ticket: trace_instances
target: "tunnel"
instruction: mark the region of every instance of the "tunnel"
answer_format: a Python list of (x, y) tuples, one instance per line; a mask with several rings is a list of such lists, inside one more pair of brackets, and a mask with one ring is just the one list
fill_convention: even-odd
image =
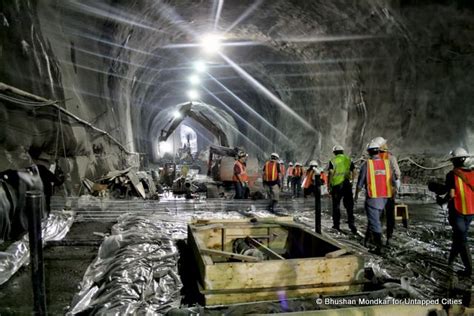
[[(134, 209), (143, 211), (153, 204), (160, 219), (171, 217), (171, 210), (200, 211), (197, 216), (224, 216), (225, 210), (265, 211), (266, 204), (258, 201), (266, 195), (262, 167), (276, 154), (281, 165), (301, 163), (306, 169), (314, 161), (321, 172), (328, 174), (335, 146), (340, 146), (358, 169), (368, 159), (367, 149), (375, 137), (382, 136), (400, 163), (402, 188), (409, 200), (397, 203), (421, 212), (413, 216), (416, 225), (426, 220), (434, 227), (423, 233), (418, 232), (408, 240), (400, 237), (398, 242), (408, 248), (431, 234), (433, 239), (451, 240), (449, 223), (441, 215), (435, 196), (427, 187), (428, 181), (443, 183), (451, 168), (450, 152), (458, 147), (474, 153), (474, 87), (474, 2), (467, 0), (382, 0), (378, 1), (316, 0), (148, 0), (136, 1), (114, 0), (0, 0), (0, 173), (6, 193), (0, 192), (0, 199), (24, 206), (26, 199), (17, 193), (9, 194), (11, 173), (39, 164), (52, 165), (63, 172), (62, 185), (57, 185), (50, 202), (53, 211), (75, 212), (71, 236), (45, 247), (46, 256), (58, 257), (73, 243), (96, 253), (102, 241), (107, 239), (117, 218)], [(297, 214), (314, 208), (313, 200), (293, 198), (290, 184), (281, 182), (282, 212), (314, 226), (314, 216)], [(232, 202), (234, 164), (240, 155), (247, 158), (250, 181), (249, 198), (240, 204)], [(0, 311), (15, 311), (16, 298), (1, 302), (12, 283), (0, 286)], [(331, 198), (323, 184), (323, 224), (331, 225)], [(355, 219), (366, 224), (362, 194)], [(5, 251), (14, 241), (0, 236), (0, 250)], [(203, 202), (198, 193), (207, 187), (214, 195)], [(332, 232), (330, 237), (351, 244), (350, 237)], [(106, 312), (105, 306), (95, 305), (94, 309), (83, 309), (93, 314)], [(278, 311), (295, 311), (302, 306), (294, 302)], [(84, 267), (71, 284), (86, 280)], [(228, 170), (209, 179), (206, 175), (219, 168)], [(190, 197), (206, 206), (188, 206)], [(71, 304), (74, 288), (60, 309)], [(203, 210), (207, 207), (224, 213), (213, 215)], [(472, 169), (474, 159), (467, 159), (464, 167)], [(48, 305), (57, 306), (61, 302), (48, 299)], [(378, 267), (379, 261), (372, 258), (369, 265)], [(81, 236), (96, 230), (94, 238)], [(52, 246), (59, 254), (47, 253)], [(183, 223), (191, 218), (183, 215)]]

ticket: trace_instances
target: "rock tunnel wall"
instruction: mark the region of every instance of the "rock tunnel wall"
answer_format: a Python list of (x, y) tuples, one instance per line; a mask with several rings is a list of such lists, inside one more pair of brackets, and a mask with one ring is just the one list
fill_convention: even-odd
[[(333, 144), (340, 143), (354, 156), (359, 156), (369, 139), (378, 135), (388, 138), (393, 151), (399, 155), (421, 154), (443, 156), (454, 146), (462, 146), (474, 151), (473, 113), (474, 9), (471, 1), (358, 1), (349, 5), (347, 1), (279, 1), (226, 1), (219, 22), (218, 31), (227, 30), (227, 41), (253, 41), (253, 46), (225, 46), (222, 53), (264, 86), (284, 104), (271, 100), (218, 56), (208, 58), (210, 66), (201, 91), (201, 101), (222, 109), (232, 117), (239, 132), (235, 134), (236, 144), (245, 147), (251, 154), (263, 159), (271, 152), (278, 151), (285, 160), (329, 159)], [(132, 151), (152, 156), (160, 112), (186, 101), (187, 77), (192, 71), (192, 63), (200, 54), (197, 48), (175, 48), (172, 44), (193, 42), (213, 24), (212, 1), (61, 1), (57, 0), (29, 1), (2, 1), (0, 9), (1, 62), (0, 81), (50, 99), (63, 100), (61, 106), (109, 133)], [(3, 100), (0, 104), (0, 165), (1, 169), (20, 167), (30, 161), (27, 152), (30, 147), (39, 147), (47, 157), (68, 157), (63, 162), (71, 173), (71, 186), (82, 177), (96, 177), (111, 169), (121, 169), (135, 160), (104, 137), (66, 118), (60, 122), (54, 109), (28, 109)], [(234, 21), (253, 4), (258, 8), (232, 28)]]

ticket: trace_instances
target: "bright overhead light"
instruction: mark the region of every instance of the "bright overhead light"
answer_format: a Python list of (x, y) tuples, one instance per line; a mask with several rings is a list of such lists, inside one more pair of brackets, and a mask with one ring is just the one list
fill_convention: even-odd
[(206, 69), (206, 64), (202, 61), (197, 61), (194, 63), (194, 67), (197, 72), (204, 72)]
[(189, 90), (187, 93), (188, 97), (192, 100), (195, 100), (199, 98), (199, 93), (195, 90)]
[(159, 145), (159, 150), (162, 155), (166, 153), (172, 153), (173, 151), (173, 144), (169, 142), (160, 142)]
[(204, 51), (208, 53), (215, 53), (219, 51), (220, 51), (222, 45), (221, 42), (221, 37), (216, 34), (208, 34), (203, 37), (200, 44)]
[(174, 113), (173, 111), (173, 116), (176, 118), (180, 118), (182, 116), (180, 112), (179, 111), (175, 111)]
[(201, 81), (198, 75), (194, 74), (188, 77), (189, 80), (192, 85), (196, 85), (200, 83)]

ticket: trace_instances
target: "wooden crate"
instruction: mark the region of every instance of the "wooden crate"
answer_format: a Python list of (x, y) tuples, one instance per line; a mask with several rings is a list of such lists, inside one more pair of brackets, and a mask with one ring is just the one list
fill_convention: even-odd
[[(257, 223), (249, 220), (201, 220), (188, 225), (188, 241), (194, 253), (199, 272), (198, 280), (200, 289), (205, 298), (205, 305), (224, 305), (247, 302), (313, 296), (317, 294), (352, 292), (360, 291), (362, 286), (355, 276), (365, 267), (361, 257), (348, 253), (347, 249), (333, 240), (313, 232), (293, 222), (291, 218), (258, 219)], [(233, 241), (238, 238), (251, 237), (262, 245), (261, 249), (267, 251), (272, 259), (261, 261), (231, 253)]]

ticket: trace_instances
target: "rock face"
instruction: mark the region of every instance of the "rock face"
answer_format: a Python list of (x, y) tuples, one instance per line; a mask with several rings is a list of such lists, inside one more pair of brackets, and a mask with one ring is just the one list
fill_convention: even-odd
[[(61, 106), (118, 139), (128, 151), (146, 154), (147, 161), (155, 160), (159, 131), (167, 125), (161, 117), (176, 105), (189, 101), (186, 92), (190, 87), (187, 77), (193, 72), (193, 62), (203, 58), (207, 63), (207, 72), (201, 75), (200, 101), (226, 113), (215, 118), (237, 146), (243, 146), (250, 154), (262, 159), (275, 150), (286, 160), (329, 159), (333, 144), (342, 144), (353, 156), (359, 156), (370, 138), (381, 135), (389, 139), (393, 151), (400, 155), (420, 154), (442, 156), (455, 146), (463, 146), (474, 151), (474, 118), (472, 103), (474, 99), (474, 6), (472, 1), (386, 1), (365, 0), (352, 3), (343, 0), (225, 1), (221, 10), (211, 1), (196, 0), (92, 1), (16, 1), (0, 0), (0, 81), (49, 99), (58, 100)], [(0, 105), (0, 169), (19, 167), (29, 163), (28, 150), (36, 147), (49, 159), (61, 157), (75, 184), (82, 176), (94, 177), (110, 169), (122, 168), (139, 159), (117, 147), (109, 138), (57, 113), (53, 108), (14, 104), (2, 98)], [(214, 30), (224, 36), (226, 44), (219, 55), (206, 55), (196, 44), (202, 35)], [(188, 119), (187, 124), (199, 131), (203, 127)], [(215, 11), (221, 11), (215, 24)]]

